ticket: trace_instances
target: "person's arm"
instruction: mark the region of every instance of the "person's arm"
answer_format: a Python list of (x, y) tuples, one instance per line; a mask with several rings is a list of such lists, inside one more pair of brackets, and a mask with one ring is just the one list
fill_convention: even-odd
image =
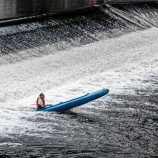
[(52, 104), (48, 104), (45, 106), (52, 106)]
[(41, 105), (42, 108), (44, 108), (48, 105)]

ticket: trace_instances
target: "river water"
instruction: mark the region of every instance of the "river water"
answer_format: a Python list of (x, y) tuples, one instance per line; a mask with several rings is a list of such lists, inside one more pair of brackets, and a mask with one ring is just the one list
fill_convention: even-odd
[[(99, 11), (89, 13), (82, 15), (75, 15), (56, 19), (9, 26), (0, 28), (0, 75), (1, 79), (0, 90), (0, 157), (37, 157), (80, 158), (129, 157), (158, 157), (158, 68), (158, 8), (156, 5), (143, 4), (139, 5), (108, 6)], [(103, 88), (107, 88), (111, 91), (108, 95), (84, 105), (63, 113), (38, 112), (34, 112), (36, 99), (41, 92), (45, 93), (47, 104), (54, 104), (68, 100)]]

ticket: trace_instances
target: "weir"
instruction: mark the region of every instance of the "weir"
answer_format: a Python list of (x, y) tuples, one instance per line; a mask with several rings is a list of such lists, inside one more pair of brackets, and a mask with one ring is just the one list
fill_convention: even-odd
[[(102, 7), (100, 11), (99, 9), (93, 11), (82, 14), (70, 14), (70, 16), (62, 16), (55, 18), (37, 21), (35, 22), (20, 24), (3, 27), (0, 27), (0, 54), (5, 56), (0, 61), (0, 65), (10, 62), (10, 63), (15, 62), (15, 59), (19, 61), (25, 59), (31, 58), (32, 56), (37, 57), (50, 54), (55, 51), (60, 51), (68, 49), (74, 47), (84, 45), (104, 39), (117, 37), (123, 34), (135, 31), (149, 28), (158, 26), (158, 3), (148, 4), (123, 4), (111, 5), (107, 4)], [(13, 55), (10, 59), (9, 54)], [(15, 57), (14, 60), (13, 53)], [(15, 56), (18, 55), (18, 58)]]

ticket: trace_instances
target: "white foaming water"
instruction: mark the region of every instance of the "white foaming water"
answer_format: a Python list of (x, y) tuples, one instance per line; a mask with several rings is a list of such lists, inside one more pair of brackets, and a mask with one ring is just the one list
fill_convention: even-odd
[[(146, 79), (151, 75), (157, 74), (158, 60), (158, 28), (152, 28), (150, 29), (133, 33), (113, 39), (104, 40), (94, 43), (89, 44), (76, 48), (72, 48), (66, 51), (52, 52), (53, 48), (49, 47), (50, 55), (39, 58), (33, 58), (29, 60), (25, 60), (11, 64), (5, 64), (0, 66), (1, 86), (0, 96), (1, 132), (6, 135), (13, 132), (13, 130), (25, 132), (28, 130), (34, 134), (39, 128), (34, 126), (34, 122), (28, 121), (22, 117), (29, 118), (33, 116), (37, 119), (40, 117), (45, 117), (45, 114), (39, 115), (31, 112), (35, 109), (35, 102), (39, 93), (44, 92), (46, 96), (46, 101), (53, 104), (71, 99), (90, 92), (104, 88), (110, 88), (110, 94), (135, 94), (134, 88), (150, 86), (149, 83), (142, 82), (146, 77)], [(79, 109), (87, 107), (90, 108), (95, 106), (88, 104)], [(109, 95), (106, 100), (110, 100)], [(39, 129), (43, 130), (45, 129), (41, 128)], [(34, 51), (34, 49), (29, 51)], [(152, 92), (152, 85), (151, 90)]]

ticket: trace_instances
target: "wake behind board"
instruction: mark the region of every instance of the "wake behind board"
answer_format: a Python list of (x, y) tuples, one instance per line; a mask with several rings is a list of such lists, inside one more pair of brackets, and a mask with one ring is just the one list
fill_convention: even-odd
[(108, 92), (109, 94), (109, 90), (107, 89), (102, 89), (102, 90), (91, 93), (89, 93), (85, 95), (78, 98), (75, 98), (75, 99), (64, 102), (54, 105), (47, 107), (46, 108), (37, 110), (38, 111), (42, 111), (55, 112), (59, 112), (73, 108), (87, 103), (91, 101), (99, 98), (107, 94)]

